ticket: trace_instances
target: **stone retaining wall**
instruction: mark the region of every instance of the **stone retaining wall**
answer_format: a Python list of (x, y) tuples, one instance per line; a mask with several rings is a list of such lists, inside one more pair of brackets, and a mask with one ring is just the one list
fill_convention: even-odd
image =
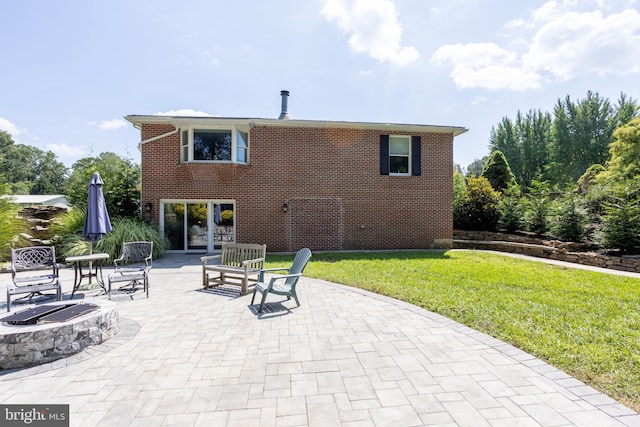
[(640, 273), (640, 256), (612, 256), (599, 253), (593, 250), (593, 246), (555, 240), (539, 238), (533, 236), (474, 231), (468, 231), (454, 230), (454, 236), (453, 247), (460, 249), (481, 249), (501, 251), (545, 258), (617, 270)]

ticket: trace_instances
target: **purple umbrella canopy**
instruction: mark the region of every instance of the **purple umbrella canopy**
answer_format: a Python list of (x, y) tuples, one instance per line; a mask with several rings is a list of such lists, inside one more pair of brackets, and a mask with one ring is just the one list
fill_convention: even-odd
[(99, 173), (93, 174), (88, 186), (88, 196), (86, 214), (82, 233), (86, 240), (90, 241), (90, 255), (92, 252), (92, 243), (99, 240), (112, 229), (102, 189), (103, 181)]

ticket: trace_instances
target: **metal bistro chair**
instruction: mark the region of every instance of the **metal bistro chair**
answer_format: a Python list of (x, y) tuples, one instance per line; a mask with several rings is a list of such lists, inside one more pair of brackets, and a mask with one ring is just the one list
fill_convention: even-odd
[(9, 312), (11, 308), (11, 295), (28, 294), (20, 298), (20, 300), (28, 298), (29, 303), (35, 295), (45, 295), (41, 291), (50, 290), (55, 290), (56, 301), (60, 301), (62, 296), (61, 285), (58, 274), (59, 266), (56, 261), (54, 246), (33, 246), (19, 249), (11, 249), (12, 282), (7, 287), (7, 311)]
[[(312, 255), (311, 250), (307, 248), (303, 248), (297, 252), (291, 267), (289, 269), (283, 268), (263, 269), (260, 271), (258, 281), (255, 286), (253, 296), (250, 304), (253, 305), (256, 292), (263, 294), (258, 312), (262, 313), (268, 292), (269, 293), (286, 296), (288, 301), (292, 296), (299, 307), (300, 305), (296, 291), (296, 285)], [(264, 280), (264, 272), (284, 271), (288, 274), (281, 275), (277, 275), (271, 278), (267, 285)]]
[(128, 283), (117, 290), (121, 290), (130, 286), (130, 291), (135, 291), (137, 285), (141, 282), (148, 299), (149, 293), (149, 282), (148, 277), (152, 264), (153, 242), (138, 241), (136, 242), (127, 242), (123, 243), (122, 252), (121, 256), (114, 260), (114, 271), (108, 275), (108, 293), (109, 299), (111, 299), (112, 283), (123, 282)]

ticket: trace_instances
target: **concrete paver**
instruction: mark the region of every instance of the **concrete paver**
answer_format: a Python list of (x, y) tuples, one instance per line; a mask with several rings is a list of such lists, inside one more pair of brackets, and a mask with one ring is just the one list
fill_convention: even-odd
[[(121, 331), (111, 340), (65, 359), (33, 368), (0, 373), (0, 403), (45, 404), (70, 403), (71, 426), (219, 426), (421, 426), (640, 426), (640, 415), (533, 356), (493, 338), (418, 307), (369, 292), (306, 277), (298, 284), (302, 307), (271, 294), (266, 312), (259, 316), (250, 295), (239, 297), (235, 293), (201, 290), (201, 269), (198, 256), (172, 254), (153, 262), (149, 299), (141, 293), (114, 296), (120, 317)], [(73, 270), (62, 271), (65, 296), (71, 293)], [(85, 299), (105, 298), (85, 290)], [(7, 275), (0, 275), (0, 288), (11, 278)]]

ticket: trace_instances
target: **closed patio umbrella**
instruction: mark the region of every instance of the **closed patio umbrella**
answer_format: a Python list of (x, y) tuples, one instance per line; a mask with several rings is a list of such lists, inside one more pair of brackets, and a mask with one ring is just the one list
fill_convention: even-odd
[[(88, 195), (86, 213), (82, 234), (89, 243), (89, 254), (92, 254), (92, 246), (94, 241), (98, 241), (107, 233), (112, 230), (110, 221), (102, 189), (103, 181), (99, 173), (93, 174), (88, 186)], [(90, 262), (89, 271), (91, 272), (92, 266)], [(89, 283), (91, 283), (91, 276), (89, 276)]]
[(220, 204), (215, 204), (214, 221), (218, 226), (222, 221), (221, 213)]

